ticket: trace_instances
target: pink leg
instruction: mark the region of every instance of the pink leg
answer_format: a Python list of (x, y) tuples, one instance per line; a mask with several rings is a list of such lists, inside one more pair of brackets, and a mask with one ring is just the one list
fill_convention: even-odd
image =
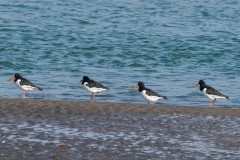
[(93, 92), (90, 100), (91, 103), (94, 96)]
[(213, 104), (211, 99), (208, 107), (208, 108), (212, 107)]
[(212, 104), (212, 107), (216, 101), (216, 100), (215, 98)]
[(149, 102), (148, 100), (148, 104), (151, 104), (150, 100)]
[(217, 102), (216, 101), (216, 99), (214, 99), (213, 103)]
[(26, 95), (26, 91), (24, 90), (23, 94), (22, 99), (25, 99)]
[(95, 93), (92, 93), (92, 98), (91, 96), (90, 102), (92, 102), (92, 101), (95, 96), (96, 95), (100, 92), (96, 92), (98, 93), (93, 94)]
[(208, 107), (208, 108), (212, 107), (216, 101), (216, 99), (214, 99), (213, 103), (211, 99), (210, 102), (210, 103)]

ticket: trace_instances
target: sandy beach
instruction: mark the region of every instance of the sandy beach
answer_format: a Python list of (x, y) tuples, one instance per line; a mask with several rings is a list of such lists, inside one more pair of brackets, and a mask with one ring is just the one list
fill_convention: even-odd
[[(2, 98), (0, 101), (0, 136), (1, 140), (0, 153), (0, 159), (172, 159), (239, 159), (240, 155), (240, 108), (219, 108), (215, 107), (211, 108), (202, 107), (150, 105), (144, 104), (114, 103), (71, 101), (30, 99), (6, 99)], [(64, 142), (67, 146), (59, 146)]]

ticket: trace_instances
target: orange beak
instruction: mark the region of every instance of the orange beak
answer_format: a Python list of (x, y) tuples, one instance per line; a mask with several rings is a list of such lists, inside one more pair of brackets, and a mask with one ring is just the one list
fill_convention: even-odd
[(80, 80), (81, 83), (83, 80)]
[(199, 84), (200, 83), (196, 83), (196, 85), (195, 83), (193, 87), (197, 87)]
[(8, 82), (14, 79), (15, 79), (15, 74), (13, 77), (9, 78)]
[(138, 82), (136, 85), (131, 88), (131, 90), (133, 90), (138, 87)]

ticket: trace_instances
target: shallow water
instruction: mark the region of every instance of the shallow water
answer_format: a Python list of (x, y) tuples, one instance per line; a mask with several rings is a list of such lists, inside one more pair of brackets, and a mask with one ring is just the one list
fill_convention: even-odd
[(16, 71), (43, 88), (43, 92), (36, 91), (27, 93), (27, 98), (49, 99), (90, 100), (90, 95), (82, 87), (79, 81), (85, 75), (109, 87), (110, 91), (103, 92), (95, 97), (95, 101), (146, 103), (141, 97), (137, 90), (133, 91), (128, 90), (139, 81), (143, 81), (147, 87), (154, 90), (160, 94), (168, 96), (168, 100), (160, 100), (156, 103), (184, 105), (191, 105), (208, 106), (208, 101), (201, 94), (198, 88), (191, 87), (201, 79), (230, 97), (230, 101), (223, 99), (216, 102), (216, 107), (239, 107), (240, 71), (240, 56), (239, 52), (240, 34), (239, 1), (232, 0), (228, 1), (178, 1), (174, 0), (162, 1), (153, 0), (149, 1), (136, 0), (130, 1), (72, 1), (15, 1), (10, 1), (2, 0), (0, 4), (0, 21), (1, 25), (0, 30), (0, 66), (1, 74), (0, 81), (1, 97), (18, 98), (23, 93), (11, 83), (6, 82)]
[[(236, 117), (193, 115), (171, 114), (153, 114), (149, 116), (134, 116), (122, 115), (90, 116), (82, 118), (68, 118), (64, 121), (36, 118), (30, 118), (19, 119), (15, 117), (8, 116), (3, 118), (0, 123), (2, 148), (5, 154), (0, 157), (5, 158), (30, 157), (47, 158), (53, 158), (57, 155), (62, 158), (84, 158), (93, 159), (106, 158), (121, 159), (125, 158), (130, 159), (136, 158), (137, 159), (190, 159), (194, 157), (196, 159), (237, 159), (240, 155), (239, 153), (240, 119)], [(58, 146), (61, 142), (65, 142), (67, 146), (63, 147)]]

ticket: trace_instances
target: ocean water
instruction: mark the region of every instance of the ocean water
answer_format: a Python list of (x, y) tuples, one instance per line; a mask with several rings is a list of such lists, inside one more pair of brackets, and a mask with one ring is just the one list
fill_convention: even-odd
[(217, 100), (214, 107), (239, 107), (240, 72), (240, 1), (234, 0), (225, 1), (217, 0), (212, 1), (188, 0), (183, 1), (175, 0), (124, 0), (120, 1), (114, 0), (110, 1), (104, 0), (95, 1), (57, 0), (48, 1), (44, 0), (18, 0), (14, 1), (0, 0), (0, 69), (1, 73), (0, 80), (0, 98), (21, 98), (22, 92), (11, 82), (6, 81), (17, 72), (45, 90), (27, 92), (27, 98), (87, 101), (92, 97), (81, 85), (80, 80), (85, 75), (109, 87), (110, 91), (100, 92), (93, 101), (102, 102), (147, 103), (140, 95), (137, 89), (132, 91), (129, 89), (139, 81), (143, 81), (148, 88), (168, 97), (168, 100), (159, 100), (154, 104), (198, 106), (207, 106), (209, 102), (202, 94), (198, 88), (191, 87), (201, 79), (224, 94), (230, 96), (229, 100), (223, 99)]

